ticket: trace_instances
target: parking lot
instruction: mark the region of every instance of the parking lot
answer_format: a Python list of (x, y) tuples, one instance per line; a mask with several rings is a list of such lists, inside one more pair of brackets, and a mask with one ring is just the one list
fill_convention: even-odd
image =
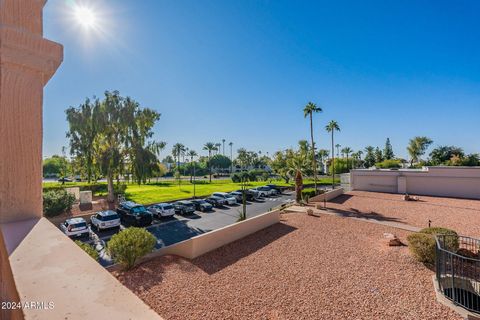
[[(184, 216), (175, 214), (174, 218), (154, 219), (153, 224), (145, 228), (154, 235), (157, 239), (156, 249), (176, 243), (190, 238), (200, 234), (224, 227), (237, 221), (242, 208), (241, 204), (226, 206), (215, 208), (209, 212), (202, 212), (196, 211), (193, 214)], [(259, 215), (268, 211), (271, 209), (293, 200), (294, 197), (292, 192), (287, 192), (281, 195), (267, 197), (251, 202), (247, 202), (247, 218)], [(105, 254), (104, 246), (112, 236), (120, 230), (115, 228), (116, 229), (98, 231), (94, 230), (91, 231), (90, 239), (78, 239), (84, 242), (94, 245), (96, 249), (100, 254), (99, 262), (104, 266), (113, 264), (109, 256)], [(120, 229), (125, 227), (121, 225)]]

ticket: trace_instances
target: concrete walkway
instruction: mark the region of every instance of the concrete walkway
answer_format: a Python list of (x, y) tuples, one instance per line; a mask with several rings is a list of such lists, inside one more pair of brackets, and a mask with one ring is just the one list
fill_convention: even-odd
[(404, 230), (412, 232), (417, 232), (421, 230), (421, 228), (398, 222), (393, 221), (383, 220), (373, 218), (369, 218), (363, 217), (359, 214), (352, 212), (339, 211), (332, 209), (317, 209), (311, 206), (290, 206), (284, 212), (291, 212), (306, 213), (308, 209), (312, 209), (314, 214), (325, 214), (361, 221), (372, 223), (379, 224)]

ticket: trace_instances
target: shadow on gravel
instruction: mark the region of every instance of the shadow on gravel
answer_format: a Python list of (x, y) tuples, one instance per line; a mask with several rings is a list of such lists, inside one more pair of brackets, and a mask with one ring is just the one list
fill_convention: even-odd
[(278, 239), (296, 230), (296, 228), (282, 223), (278, 223), (265, 229), (259, 231), (246, 237), (229, 244), (191, 260), (191, 263), (211, 275), (223, 269), (252, 254)]
[(329, 202), (339, 204), (343, 204), (351, 198), (354, 196), (347, 194), (343, 194), (339, 196), (327, 202)]
[(380, 221), (387, 221), (403, 223), (402, 219), (400, 219), (393, 217), (388, 217), (381, 214), (373, 211), (367, 212), (363, 212), (358, 210), (354, 208), (350, 208), (349, 210), (335, 209), (331, 209), (332, 211), (336, 213), (337, 216), (346, 217), (351, 217), (369, 219)]

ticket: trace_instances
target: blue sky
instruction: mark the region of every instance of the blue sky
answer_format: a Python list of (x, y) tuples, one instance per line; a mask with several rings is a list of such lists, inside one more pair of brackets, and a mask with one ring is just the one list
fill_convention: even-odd
[[(44, 155), (60, 154), (61, 146), (69, 144), (64, 135), (67, 128), (64, 111), (69, 106), (77, 106), (87, 97), (115, 89), (162, 113), (162, 117), (155, 129), (155, 139), (168, 141), (167, 152), (178, 141), (199, 152), (207, 141), (233, 141), (235, 150), (240, 147), (270, 153), (296, 145), (297, 140), (309, 138), (308, 121), (303, 118), (302, 107), (312, 100), (325, 110), (314, 117), (315, 137), (321, 148), (329, 148), (329, 137), (323, 128), (330, 119), (338, 120), (342, 130), (336, 137), (337, 142), (358, 151), (368, 145), (383, 147), (386, 138), (390, 137), (396, 154), (405, 157), (407, 140), (416, 135), (425, 135), (434, 140), (434, 145), (454, 144), (463, 147), (466, 152), (480, 152), (477, 141), (480, 134), (480, 1), (341, 1), (227, 0), (97, 0), (91, 1), (49, 0), (44, 11), (44, 36), (64, 45), (64, 62), (46, 87), (44, 99)], [(81, 29), (71, 17), (73, 2), (92, 7), (100, 23), (96, 31)]]

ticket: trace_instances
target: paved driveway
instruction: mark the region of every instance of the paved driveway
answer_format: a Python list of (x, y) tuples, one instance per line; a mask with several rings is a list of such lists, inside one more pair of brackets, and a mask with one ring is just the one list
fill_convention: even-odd
[[(176, 215), (172, 218), (160, 220), (154, 220), (154, 225), (145, 228), (157, 238), (156, 248), (158, 249), (190, 238), (200, 234), (224, 227), (236, 222), (243, 206), (236, 205), (232, 206), (225, 206), (221, 208), (216, 208), (210, 212), (200, 212), (196, 211), (194, 214), (186, 216)], [(247, 202), (247, 218), (259, 215), (268, 211), (271, 209), (293, 200), (294, 197), (292, 193), (288, 193), (278, 196), (265, 198), (259, 201), (251, 202)], [(85, 240), (85, 242), (95, 245), (100, 254), (100, 262), (103, 266), (107, 266), (113, 263), (103, 249), (107, 241), (119, 230), (108, 230), (104, 231), (95, 231), (92, 240)], [(121, 229), (125, 228), (122, 225)]]

